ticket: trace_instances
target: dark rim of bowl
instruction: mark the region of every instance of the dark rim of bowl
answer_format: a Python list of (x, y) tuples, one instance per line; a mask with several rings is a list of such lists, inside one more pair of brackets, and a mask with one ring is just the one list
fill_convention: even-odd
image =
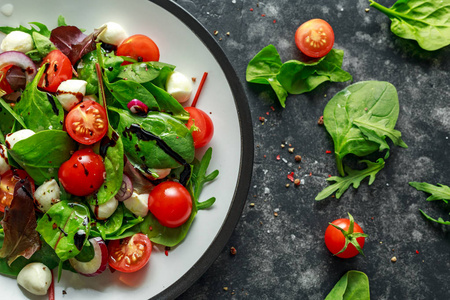
[(161, 7), (175, 16), (187, 26), (203, 43), (207, 47), (221, 67), (226, 77), (232, 92), (237, 110), (241, 135), (241, 155), (239, 175), (237, 179), (237, 185), (232, 202), (225, 220), (221, 228), (212, 243), (198, 261), (192, 266), (190, 270), (174, 283), (163, 291), (151, 299), (173, 299), (185, 292), (189, 287), (201, 277), (217, 258), (230, 238), (239, 219), (246, 201), (250, 185), (253, 165), (254, 146), (253, 139), (253, 133), (250, 110), (246, 96), (241, 83), (233, 67), (223, 51), (214, 38), (205, 27), (183, 8), (174, 2), (166, 0), (148, 0)]

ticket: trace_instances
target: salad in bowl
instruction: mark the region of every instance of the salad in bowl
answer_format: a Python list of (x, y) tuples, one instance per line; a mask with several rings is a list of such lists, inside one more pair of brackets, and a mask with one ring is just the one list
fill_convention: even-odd
[(0, 27), (0, 31), (6, 34), (0, 45), (0, 210), (1, 214), (0, 245), (0, 273), (17, 278), (19, 285), (32, 294), (54, 297), (53, 282), (58, 280), (63, 272), (73, 272), (80, 276), (95, 277), (107, 272), (133, 273), (148, 265), (154, 244), (165, 247), (165, 253), (184, 240), (198, 211), (213, 206), (215, 198), (200, 202), (200, 194), (204, 185), (218, 177), (218, 170), (207, 172), (212, 155), (212, 148), (208, 148), (200, 159), (195, 159), (196, 149), (207, 148), (214, 132), (213, 122), (205, 112), (193, 106), (186, 107), (193, 90), (193, 79), (175, 70), (176, 66), (160, 61), (159, 48), (150, 37), (139, 34), (129, 36), (120, 24), (108, 22), (89, 33), (75, 26), (67, 25), (64, 17), (59, 17), (57, 27), (51, 30), (41, 23), (31, 22), (29, 27)]

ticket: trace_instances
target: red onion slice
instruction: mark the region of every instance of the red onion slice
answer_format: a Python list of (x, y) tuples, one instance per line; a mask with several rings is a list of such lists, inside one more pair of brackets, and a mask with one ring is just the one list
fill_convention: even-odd
[(0, 69), (8, 65), (14, 65), (19, 67), (24, 70), (27, 83), (31, 82), (37, 73), (37, 69), (35, 65), (31, 59), (22, 52), (14, 51), (8, 51), (0, 54)]
[(125, 174), (123, 174), (123, 179), (122, 184), (120, 189), (115, 196), (115, 198), (119, 201), (124, 201), (131, 197), (131, 196), (133, 192), (133, 186), (132, 182), (129, 177)]
[(83, 262), (79, 261), (75, 258), (69, 259), (70, 263), (75, 270), (79, 273), (85, 276), (90, 277), (96, 276), (100, 274), (105, 270), (107, 266), (108, 256), (108, 252), (107, 247), (104, 241), (99, 237), (89, 239), (89, 241), (94, 248), (94, 257), (91, 261), (87, 262)]
[(127, 105), (128, 109), (130, 109), (131, 112), (135, 114), (146, 115), (148, 112), (148, 106), (141, 101), (136, 99), (132, 99)]

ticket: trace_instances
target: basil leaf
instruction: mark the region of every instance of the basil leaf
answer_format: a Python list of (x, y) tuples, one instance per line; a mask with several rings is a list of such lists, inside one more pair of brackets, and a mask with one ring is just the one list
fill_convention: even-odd
[(21, 99), (14, 107), (15, 112), (22, 117), (27, 129), (28, 128), (36, 132), (50, 129), (62, 130), (64, 118), (64, 111), (60, 103), (55, 96), (39, 90), (37, 86), (46, 68), (42, 66), (33, 80), (25, 89), (22, 94)]
[(124, 152), (122, 140), (118, 134), (109, 126), (108, 133), (101, 141), (100, 152), (104, 152), (106, 147), (106, 153), (101, 153), (104, 158), (104, 162), (106, 177), (104, 182), (97, 192), (86, 197), (87, 200), (90, 205), (100, 205), (107, 202), (116, 195), (120, 188), (122, 183), (124, 162)]
[[(372, 123), (382, 122), (385, 129), (389, 130), (394, 128), (398, 117), (399, 107), (397, 92), (394, 86), (388, 82), (368, 81), (354, 84), (339, 92), (329, 101), (324, 110), (324, 124), (328, 132), (333, 139), (335, 156), (339, 173), (343, 176), (345, 175), (342, 160), (347, 154), (354, 154), (358, 156), (365, 156), (380, 149), (380, 144), (375, 142), (373, 138), (369, 138), (354, 124), (354, 120), (361, 120), (362, 117), (367, 118)], [(380, 139), (384, 140), (386, 136), (381, 136)]]
[(144, 171), (150, 168), (162, 169), (163, 168), (175, 168), (180, 166), (180, 163), (158, 146), (154, 140), (146, 141), (129, 131), (132, 124), (139, 124), (142, 129), (151, 133), (159, 137), (175, 152), (189, 163), (193, 161), (194, 157), (194, 150), (192, 135), (183, 123), (167, 114), (158, 112), (151, 112), (145, 117), (141, 117), (132, 114), (128, 111), (111, 107), (109, 109), (119, 114), (120, 118), (117, 131), (123, 138), (124, 151), (130, 161), (135, 167)]
[(17, 142), (12, 149), (8, 150), (8, 154), (34, 179), (35, 183), (39, 185), (48, 180), (54, 178), (58, 179), (58, 171), (60, 166), (71, 157), (71, 153), (77, 149), (77, 144), (65, 131), (57, 130), (47, 130), (45, 131), (41, 131), (24, 140)]
[(432, 0), (399, 0), (390, 8), (385, 7), (372, 0), (369, 0), (371, 6), (377, 9), (388, 16), (391, 20), (391, 31), (398, 36), (402, 38), (416, 40), (421, 48), (429, 51), (433, 51), (444, 47), (450, 44), (450, 24), (448, 21), (450, 17), (450, 12), (448, 8), (448, 1)]
[(324, 300), (370, 300), (370, 295), (369, 282), (368, 278), (366, 274), (362, 272), (352, 270), (347, 272), (337, 283)]
[(63, 261), (73, 257), (79, 254), (89, 235), (90, 228), (89, 215), (90, 215), (89, 210), (86, 206), (76, 203), (69, 203), (66, 201), (61, 201), (52, 206), (50, 210), (44, 215), (38, 223), (37, 230), (43, 238), (55, 251), (59, 258)]
[(126, 65), (120, 67), (120, 71), (117, 77), (127, 80), (130, 80), (139, 83), (145, 83), (151, 81), (155, 79), (160, 75), (161, 71), (164, 67), (168, 68), (173, 71), (175, 68), (175, 66), (159, 62), (139, 62), (135, 63)]

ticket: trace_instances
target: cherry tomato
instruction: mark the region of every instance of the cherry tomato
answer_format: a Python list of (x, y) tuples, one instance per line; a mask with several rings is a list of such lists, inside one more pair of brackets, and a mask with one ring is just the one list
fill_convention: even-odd
[[(325, 243), (330, 252), (337, 256), (341, 258), (350, 258), (355, 256), (360, 253), (355, 246), (350, 242), (344, 252), (338, 253), (344, 248), (346, 239), (342, 232), (333, 226), (329, 225), (326, 230), (325, 235)], [(349, 231), (351, 220), (342, 218), (334, 221), (331, 223), (341, 228), (345, 231)], [(357, 223), (353, 223), (354, 227), (353, 232), (349, 232), (349, 234), (362, 234), (364, 233), (361, 227)], [(359, 245), (361, 249), (364, 247), (365, 237), (357, 237), (356, 241)]]
[(108, 245), (109, 261), (108, 260), (109, 266), (118, 271), (128, 273), (138, 271), (146, 265), (150, 257), (152, 250), (152, 245), (150, 240), (145, 234), (137, 233), (130, 237), (119, 240), (111, 240)]
[(198, 130), (192, 132), (194, 143), (194, 148), (199, 148), (204, 146), (208, 144), (212, 138), (214, 133), (214, 128), (213, 123), (210, 117), (203, 111), (194, 107), (187, 107), (184, 109), (190, 113), (190, 117), (186, 125), (190, 129), (194, 123)]
[(6, 78), (7, 73), (10, 68), (14, 66), (12, 65), (7, 65), (0, 69), (0, 93), (1, 95), (1, 91), (5, 92), (4, 96), (13, 92), (13, 90), (10, 85), (7, 79)]
[(10, 170), (0, 176), (1, 177), (0, 188), (0, 212), (4, 212), (6, 206), (10, 206), (12, 199), (13, 199), (14, 191), (16, 183), (22, 179), (28, 178), (29, 182), (30, 181), (33, 193), (35, 189), (35, 185), (33, 179), (23, 170), (17, 169), (13, 169), (15, 170)]
[(78, 196), (86, 196), (96, 191), (102, 185), (104, 181), (105, 167), (101, 156), (97, 154), (90, 148), (85, 148), (75, 152), (68, 161), (64, 162), (61, 166), (58, 173), (59, 180), (68, 193)]
[(297, 30), (295, 34), (295, 42), (299, 50), (307, 56), (317, 58), (325, 56), (332, 48), (334, 44), (334, 33), (332, 27), (325, 21), (321, 19), (312, 19), (302, 24)]
[(106, 111), (100, 104), (92, 100), (88, 100), (80, 103), (71, 110), (66, 117), (65, 123), (65, 127), (69, 135), (76, 141), (82, 144), (89, 145), (93, 144), (102, 139), (107, 132), (108, 128), (108, 123)]
[(39, 82), (38, 86), (44, 90), (53, 93), (57, 91), (57, 89), (61, 82), (65, 81), (72, 78), (72, 66), (69, 58), (65, 55), (59, 50), (53, 50), (42, 61), (41, 68), (45, 63), (49, 63), (46, 68), (47, 68)]
[(190, 217), (192, 209), (192, 202), (191, 195), (185, 187), (179, 183), (171, 181), (166, 181), (157, 185), (151, 192), (148, 199), (148, 206), (150, 211), (163, 226), (173, 228), (178, 227), (185, 223)]
[[(129, 37), (122, 42), (118, 47), (116, 51), (116, 55), (121, 56), (125, 56), (133, 58), (139, 62), (146, 61), (159, 61), (160, 55), (158, 46), (153, 42), (155, 41), (144, 35), (138, 34)], [(121, 65), (132, 64), (129, 62), (125, 62)]]

